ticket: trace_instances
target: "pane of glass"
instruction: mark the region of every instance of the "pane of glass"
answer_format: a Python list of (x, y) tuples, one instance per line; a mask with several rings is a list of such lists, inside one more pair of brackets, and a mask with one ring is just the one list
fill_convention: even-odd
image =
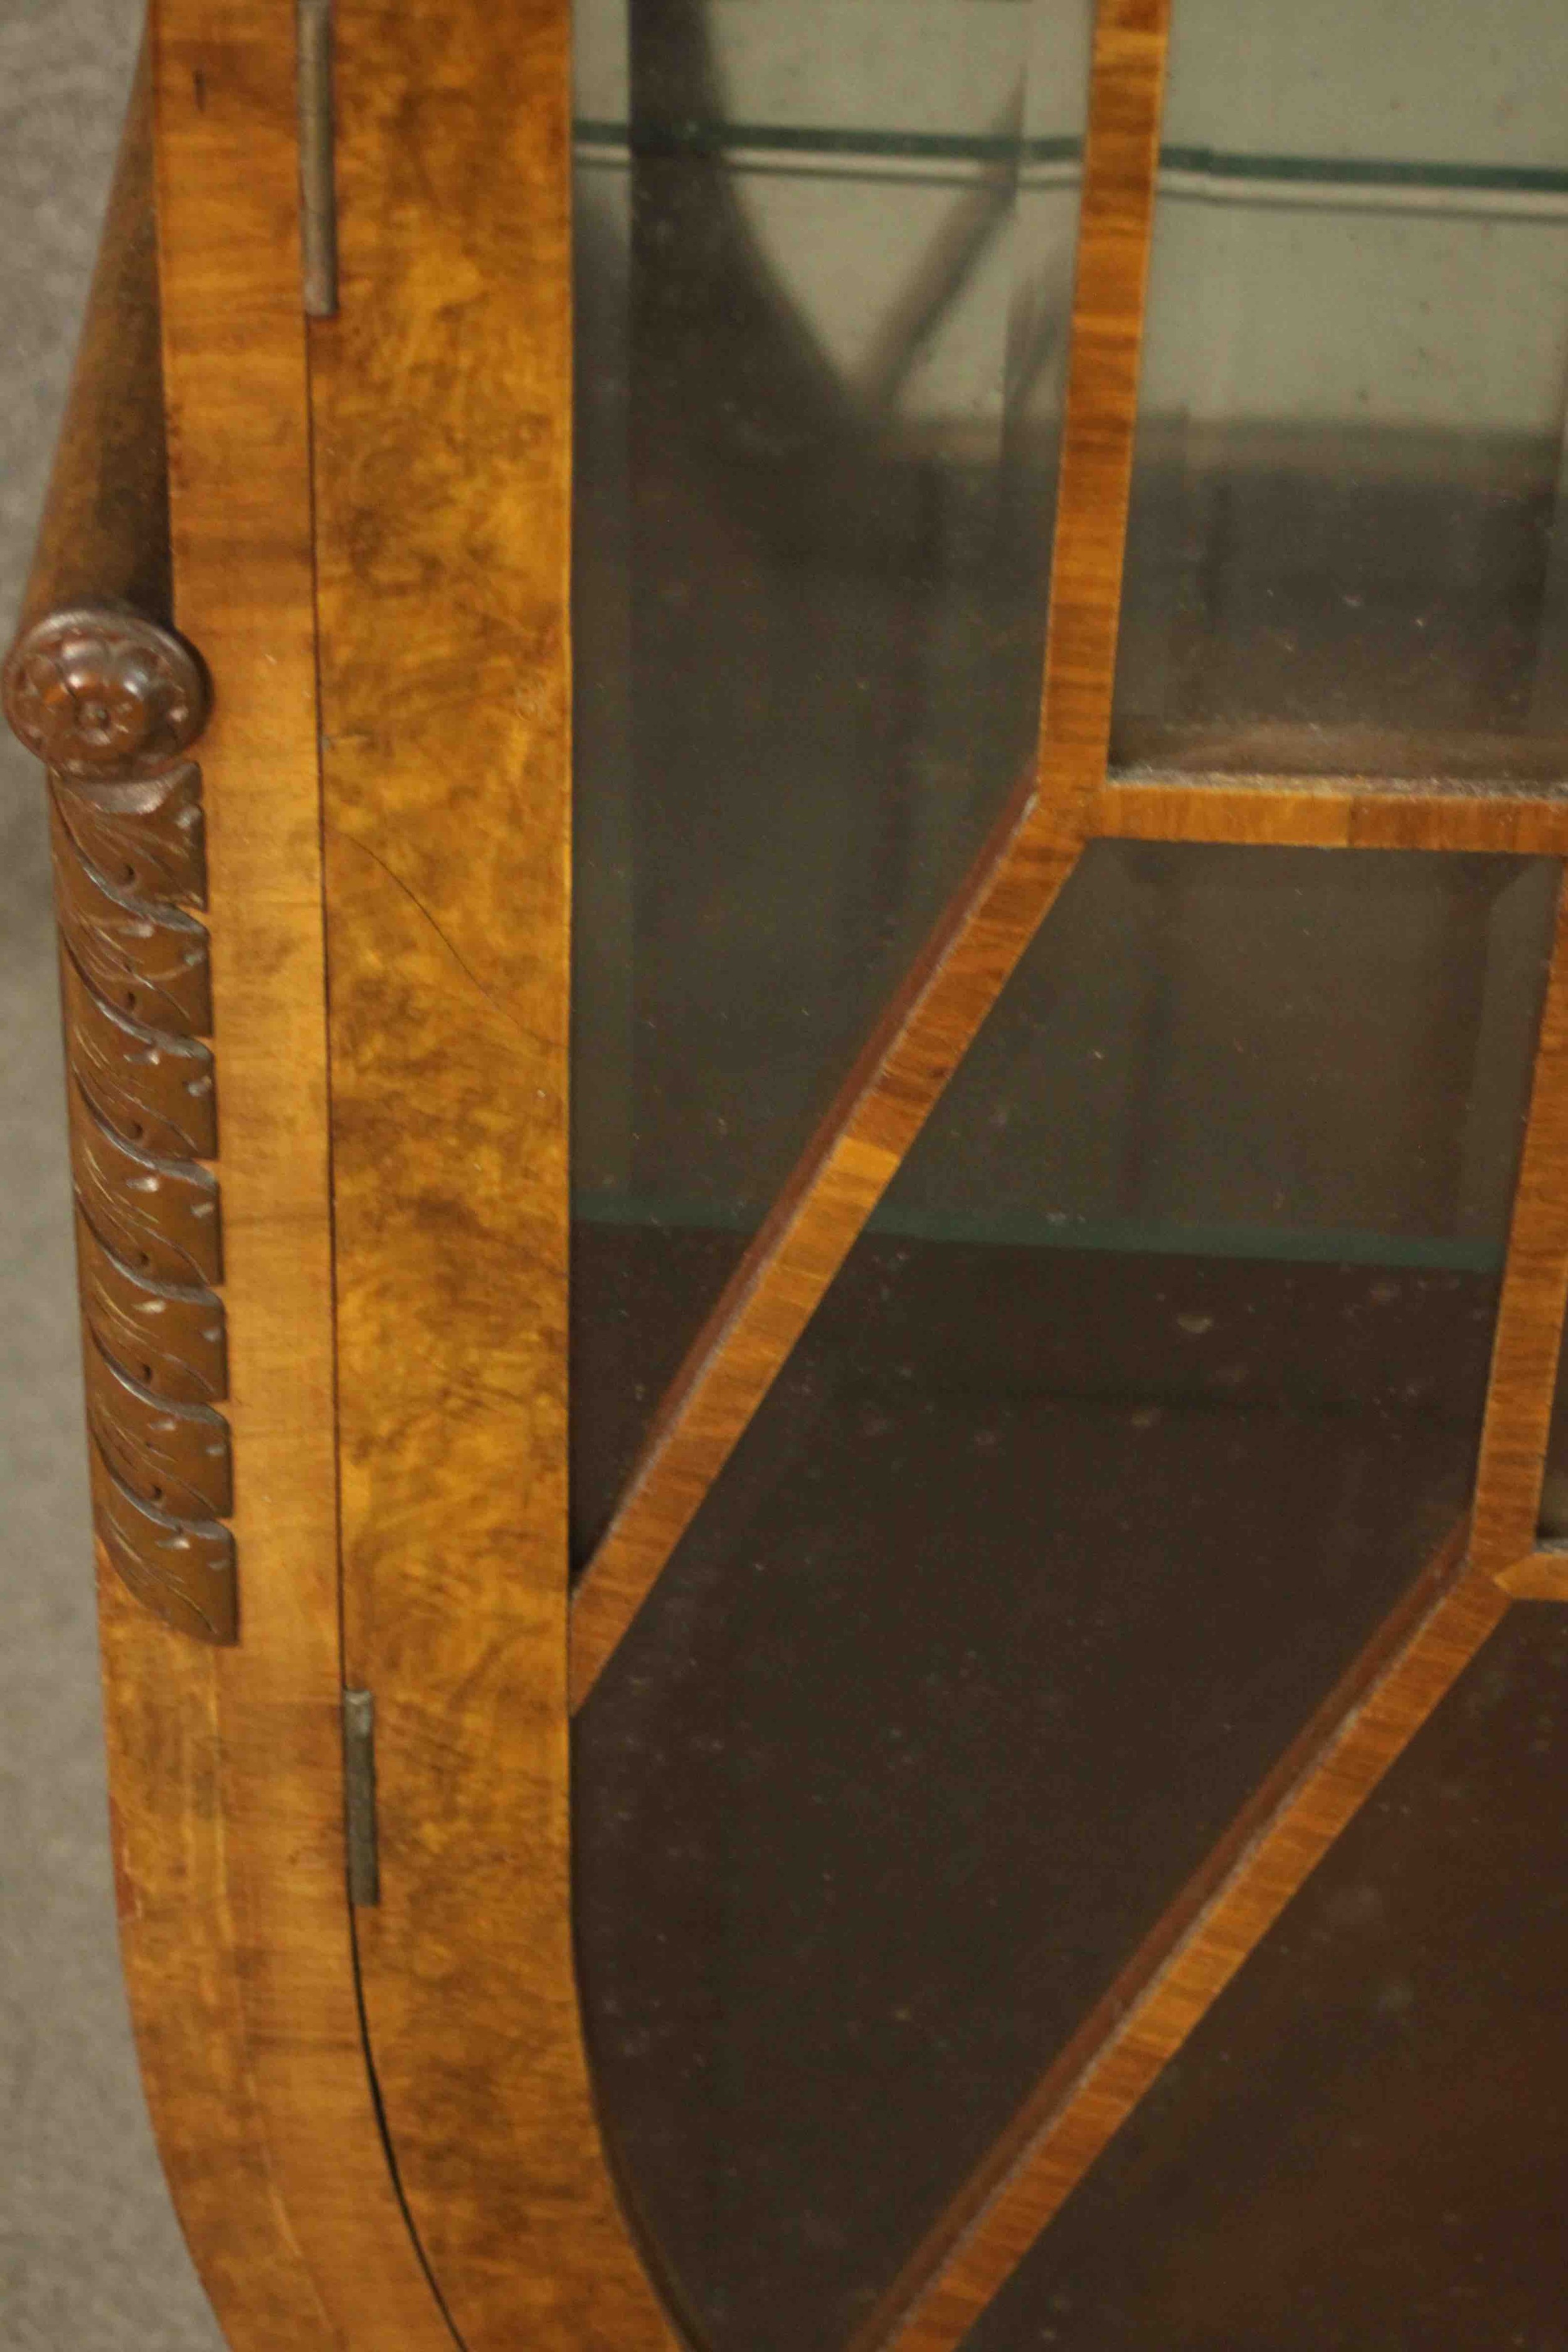
[(1412, 0), (1278, 7), (1258, 0), (1183, 0), (1175, 14), (1142, 382), (1113, 746), (1117, 762), (1205, 770), (1562, 779), (1568, 774), (1568, 548), (1558, 512), (1568, 351), (1568, 16), (1553, 0), (1500, 0), (1486, 9)]
[(1519, 860), (1100, 844), (1089, 851), (579, 1721), (575, 1827), (580, 1964), (602, 2110), (619, 2170), (700, 2337), (723, 2352), (826, 2352), (841, 2340), (1462, 1511), (1468, 1496), (1553, 899), (1556, 868)]
[(1568, 2021), (1562, 1988), (1568, 1936), (1568, 1613), (1551, 1604), (1521, 1604), (1505, 1621), (1122, 2129), (968, 2340), (970, 2352), (1469, 2352), (1512, 2346), (1563, 2352), (1565, 2328)]
[(574, 1516), (579, 1555), (601, 1528), (654, 1402), (918, 946), (1026, 768), (1036, 731), (1086, 86), (1089, 0), (577, 0), (575, 672)]

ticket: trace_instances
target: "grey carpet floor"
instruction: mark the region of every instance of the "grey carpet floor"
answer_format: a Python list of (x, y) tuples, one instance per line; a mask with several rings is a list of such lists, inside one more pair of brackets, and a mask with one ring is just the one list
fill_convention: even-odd
[[(0, 729), (0, 2346), (4, 2352), (217, 2352), (222, 2341), (193, 2273), (165, 2193), (139, 2088), (116, 1958), (91, 1607), (50, 905), (39, 773)], [(0, 639), (10, 633), (87, 284), (140, 22), (142, 0), (0, 0)]]

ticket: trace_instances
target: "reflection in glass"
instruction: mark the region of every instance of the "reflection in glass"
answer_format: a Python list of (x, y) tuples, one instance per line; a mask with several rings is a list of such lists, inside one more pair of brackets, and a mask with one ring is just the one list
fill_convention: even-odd
[(1514, 1609), (1318, 1868), (965, 2340), (969, 2352), (1326, 2352), (1466, 2351), (1517, 2345), (1553, 2352), (1564, 2346), (1568, 2027), (1562, 1981), (1568, 1938), (1568, 1612), (1529, 1603)]
[(1481, 10), (1455, 0), (1342, 0), (1291, 10), (1245, 0), (1184, 0), (1175, 13), (1143, 369), (1112, 754), (1119, 762), (1205, 768), (1568, 779), (1568, 543), (1558, 513), (1568, 352), (1568, 14), (1553, 0), (1505, 0)]
[(1036, 730), (1086, 84), (1089, 0), (579, 0), (576, 10), (575, 1032), (574, 1075), (574, 1511), (579, 1555), (602, 1526), (653, 1403), (903, 971), (1026, 767)]
[(621, 2178), (700, 2340), (722, 2352), (825, 2352), (840, 2343), (1467, 1505), (1552, 908), (1555, 868), (1514, 859), (1155, 847), (1101, 842), (1089, 850), (579, 1720), (575, 1794), (579, 1960), (601, 2110)]

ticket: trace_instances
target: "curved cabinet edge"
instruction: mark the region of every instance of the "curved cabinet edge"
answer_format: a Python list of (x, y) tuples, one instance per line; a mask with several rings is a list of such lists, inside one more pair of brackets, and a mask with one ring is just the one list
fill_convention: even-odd
[[(452, 2337), (410, 2232), (383, 2137), (363, 2039), (346, 1885), (321, 865), (307, 370), (300, 293), (293, 14), (243, 0), (157, 0), (153, 16), (156, 194), (174, 625), (202, 650), (215, 681), (214, 714), (203, 744), (211, 989), (222, 1094), (218, 1123), (235, 1542), (244, 1582), (237, 1645), (205, 1651), (205, 1679), (181, 1658), (180, 1684), (199, 1688), (216, 1759), (205, 1782), (221, 1844), (222, 1882), (201, 1890), (210, 1912), (194, 1926), (225, 1974), (226, 2067), (244, 2083), (251, 2124), (241, 2148), (225, 2141), (211, 2080), (195, 2087), (163, 2050), (172, 2032), (163, 1987), (140, 1956), (152, 1936), (146, 1895), (126, 1943), (140, 2034), (159, 2079), (160, 2127), (172, 2137), (198, 2268), (220, 2280), (234, 2352), (273, 2352), (276, 2284), (258, 2266), (264, 2208), (249, 2212), (239, 2254), (231, 2246), (232, 2208), (266, 2191), (291, 2254), (290, 2301), (319, 2315), (287, 2337), (291, 2352), (451, 2352)], [(110, 1724), (162, 1704), (131, 1685), (164, 1663), (143, 1644), (111, 1652)], [(207, 1835), (195, 1782), (180, 1806), (145, 1832), (147, 1867), (160, 1870), (159, 1838)], [(137, 1756), (116, 1757), (123, 1851), (132, 1860), (132, 1791), (148, 1792)], [(224, 2193), (190, 2181), (205, 2149), (227, 2176)], [(157, 1935), (174, 1933), (174, 1888)]]
[[(302, 1747), (323, 1713), (301, 1701), (293, 1726), (257, 1712), (229, 1654), (174, 1639), (138, 1607), (100, 1549), (100, 1623), (111, 1833), (121, 1963), (144, 2093), (166, 2180), (194, 2263), (233, 2352), (452, 2352), (452, 2343), (396, 2200), (369, 2087), (356, 2009), (346, 1910), (304, 1842), (312, 1838), (319, 1865), (333, 1859), (342, 1811), (327, 1738), (320, 1738), (314, 1806), (300, 1778), (279, 1811), (294, 1868), (258, 1847), (253, 1801), (280, 1738)], [(289, 2015), (267, 2014), (280, 1996)]]
[(173, 2201), (198, 2273), (230, 2344), (264, 2352), (337, 2341), (293, 2236), (269, 2164), (266, 2126), (249, 2059), (234, 1911), (227, 1882), (219, 1694), (212, 1653), (169, 1641), (136, 1605), (100, 1551), (100, 1627), (113, 1858), (122, 1971), (135, 2033), (142, 2086)]
[[(104, 1710), (123, 1969), (153, 2126), (194, 2260), (236, 2352), (451, 2352), (452, 2338), (398, 2200), (364, 2049), (345, 1880), (321, 917), (306, 388), (297, 267), (291, 23), (245, 0), (159, 0), (150, 26), (18, 641), (5, 673), (7, 715), (48, 769), (59, 908), (98, 1548)], [(207, 676), (193, 640), (222, 683), (200, 770), (186, 756), (207, 719)], [(256, 1576), (237, 1606), (235, 1561)]]

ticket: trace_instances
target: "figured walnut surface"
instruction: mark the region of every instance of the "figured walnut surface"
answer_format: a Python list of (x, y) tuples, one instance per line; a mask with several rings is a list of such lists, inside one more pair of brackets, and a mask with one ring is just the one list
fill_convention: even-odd
[[(160, 2147), (198, 2267), (236, 2352), (450, 2351), (450, 2335), (411, 2242), (379, 2129), (361, 2031), (344, 1885), (323, 967), (305, 348), (299, 300), (291, 19), (237, 0), (162, 0), (153, 25), (176, 625), (201, 648), (218, 688), (202, 752), (208, 839), (210, 963), (217, 1050), (235, 1534), (246, 1577), (239, 1644), (224, 1650), (181, 1643), (111, 1596), (104, 1615), (105, 1687), (126, 1977)], [(224, 1376), (224, 1345), (187, 1286), (155, 1288), (150, 1315), (110, 1266), (88, 1316), (94, 1331), (147, 1341), (132, 1370), (140, 1387), (177, 1403), (203, 1404)], [(98, 839), (116, 839), (122, 811), (99, 816)], [(193, 829), (177, 824), (170, 856), (190, 855)], [(87, 1234), (83, 1261), (99, 1279), (98, 1244)]]
[(321, 610), (346, 1676), (375, 1695), (381, 1903), (354, 1914), (369, 2041), (402, 2188), (433, 2273), (468, 2351), (667, 2345), (668, 2326), (624, 2228), (598, 2143), (574, 1978), (568, 1851), (565, 1457), (568, 675), (567, 567), (570, 469), (569, 88), (566, 0), (519, 0), (510, 7), (342, 0), (336, 13), (341, 312), (310, 329)]
[(1294, 775), (1212, 776), (1171, 774), (1110, 778), (1097, 793), (1090, 830), (1096, 835), (1134, 839), (1306, 847), (1403, 849), (1554, 856), (1568, 854), (1568, 796), (1523, 796), (1510, 784), (1480, 790), (1435, 782), (1426, 787), (1396, 784), (1374, 775), (1304, 777)]
[(572, 1627), (572, 1698), (580, 1706), (665, 1565), (1072, 868), (1106, 765), (1166, 39), (1166, 0), (1102, 0), (1097, 21), (1048, 618), (1040, 738), (1035, 773), (879, 1027), (698, 1339), (656, 1420), (626, 1495), (575, 1594)]
[(121, 1956), (142, 2078), (163, 2161), (190, 2250), (229, 2344), (238, 2352), (336, 2349), (348, 2339), (333, 2330), (291, 2229), (284, 2179), (274, 2171), (267, 2115), (260, 2100), (242, 1981), (241, 1956), (247, 1941), (233, 1863), (216, 1652), (171, 1638), (134, 1601), (100, 1548), (99, 1604), (111, 1832)]

